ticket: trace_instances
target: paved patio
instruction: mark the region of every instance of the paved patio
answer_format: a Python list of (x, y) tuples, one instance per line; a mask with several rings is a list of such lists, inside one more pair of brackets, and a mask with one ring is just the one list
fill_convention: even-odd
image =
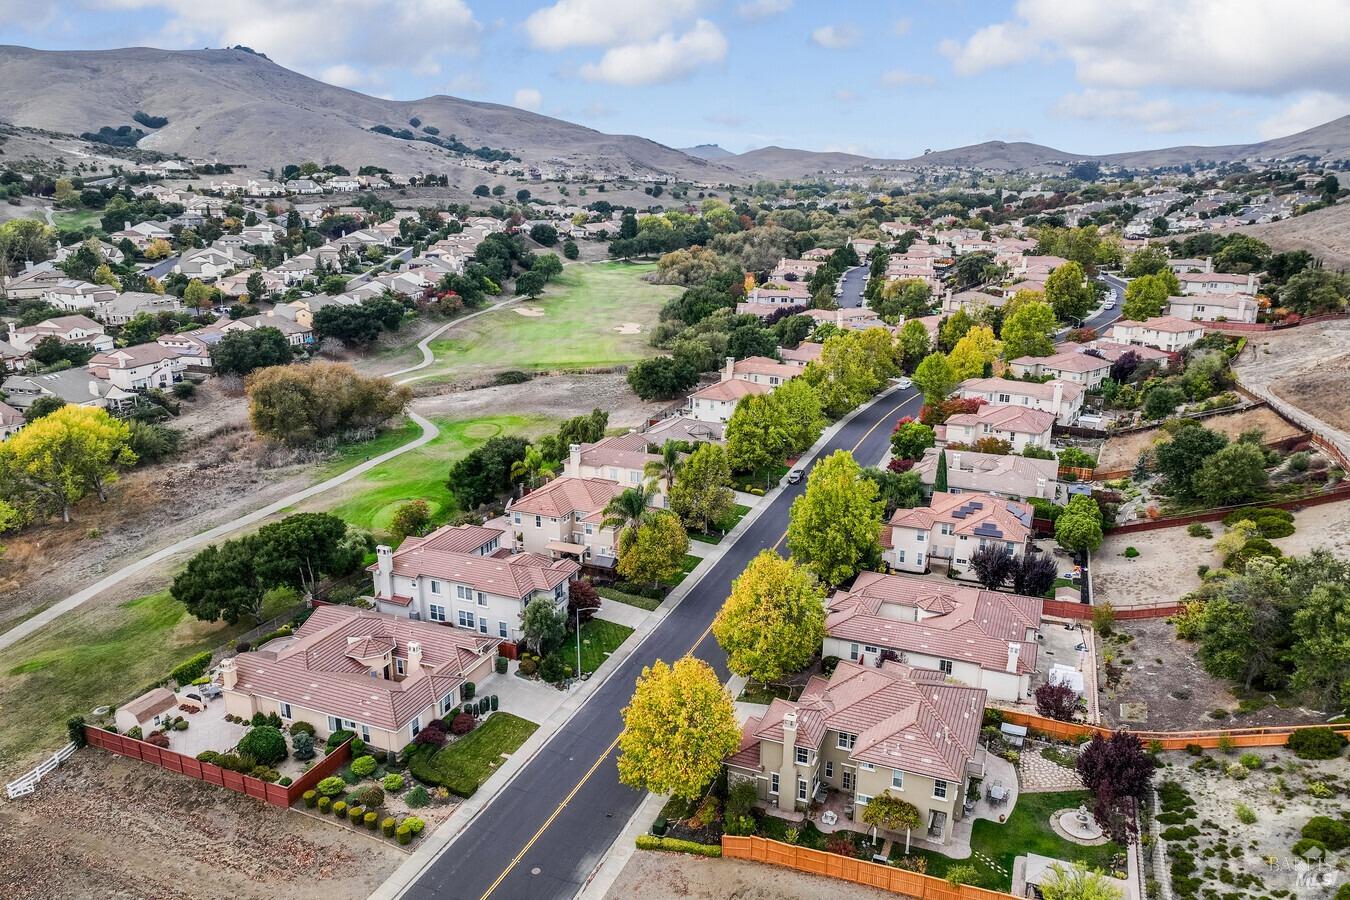
[(194, 757), (199, 753), (208, 750), (223, 752), (233, 749), (248, 730), (248, 726), (225, 721), (226, 709), (223, 698), (207, 702), (205, 708), (196, 713), (180, 713), (189, 723), (189, 728), (183, 731), (168, 731), (171, 751)]

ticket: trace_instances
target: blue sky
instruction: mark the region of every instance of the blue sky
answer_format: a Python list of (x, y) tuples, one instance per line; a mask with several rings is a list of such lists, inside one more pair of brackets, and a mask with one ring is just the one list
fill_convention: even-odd
[(1350, 112), (1350, 22), (1344, 0), (1302, 0), (1296, 12), (1267, 0), (913, 0), (909, 2), (769, 0), (328, 0), (0, 0), (0, 41), (57, 50), (144, 45), (176, 49), (245, 44), (303, 73), (372, 94), (407, 99), (441, 93), (520, 106), (608, 131), (640, 134), (674, 146), (711, 142), (738, 152), (767, 144), (901, 157), (992, 139), (1033, 141), (1073, 152), (1099, 153), (1184, 144), (1241, 143), (1293, 132)]

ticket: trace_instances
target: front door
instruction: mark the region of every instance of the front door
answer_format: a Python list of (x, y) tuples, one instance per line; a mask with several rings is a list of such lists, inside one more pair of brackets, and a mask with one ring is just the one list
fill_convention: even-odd
[(842, 773), (842, 786), (844, 791), (852, 791), (854, 787), (854, 780), (855, 774), (851, 769), (845, 768)]
[(947, 816), (945, 811), (933, 810), (930, 815), (930, 821), (928, 831), (930, 837), (941, 839), (944, 835)]

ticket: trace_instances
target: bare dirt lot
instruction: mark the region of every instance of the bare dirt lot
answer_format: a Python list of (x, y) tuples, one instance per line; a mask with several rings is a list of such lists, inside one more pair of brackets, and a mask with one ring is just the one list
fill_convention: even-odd
[(469, 391), (455, 391), (447, 384), (414, 385), (416, 398), (413, 409), (426, 416), (464, 419), (493, 414), (538, 414), (560, 419), (588, 413), (597, 407), (609, 411), (609, 427), (614, 428), (635, 427), (670, 404), (643, 402), (628, 387), (625, 376), (616, 374), (560, 375), (535, 378), (526, 383), (490, 387)]
[(1240, 382), (1255, 389), (1268, 388), (1277, 396), (1337, 430), (1350, 431), (1350, 353), (1350, 321), (1336, 320), (1250, 337), (1247, 348), (1235, 363), (1235, 370)]
[(894, 900), (895, 894), (766, 864), (730, 859), (712, 860), (680, 854), (654, 851), (638, 851), (629, 861), (606, 896), (610, 900), (684, 898), (695, 900), (836, 900), (841, 896), (866, 900)]
[[(1301, 432), (1269, 408), (1259, 407), (1240, 412), (1212, 417), (1202, 420), (1203, 426), (1227, 435), (1231, 439), (1235, 439), (1245, 431), (1258, 428), (1264, 431), (1267, 443), (1297, 436)], [(1134, 468), (1140, 454), (1154, 444), (1162, 434), (1161, 429), (1152, 428), (1136, 432), (1111, 436), (1106, 440), (1099, 457), (1098, 468), (1105, 471), (1116, 471)]]
[(0, 879), (9, 898), (239, 898), (287, 897), (296, 900), (339, 900), (366, 897), (406, 856), (382, 841), (155, 768), (86, 748), (40, 785), (35, 795), (0, 806)]
[[(1108, 601), (1117, 609), (1173, 604), (1200, 585), (1197, 567), (1203, 563), (1217, 568), (1223, 561), (1213, 549), (1216, 540), (1223, 532), (1222, 523), (1208, 523), (1215, 538), (1190, 537), (1185, 527), (1121, 534), (1109, 534), (1092, 559), (1093, 585), (1097, 602)], [(1295, 534), (1272, 540), (1286, 555), (1300, 556), (1317, 547), (1327, 548), (1340, 558), (1350, 558), (1350, 502), (1337, 502), (1308, 507), (1294, 514)], [(1131, 546), (1140, 552), (1138, 558), (1129, 559), (1122, 555)]]

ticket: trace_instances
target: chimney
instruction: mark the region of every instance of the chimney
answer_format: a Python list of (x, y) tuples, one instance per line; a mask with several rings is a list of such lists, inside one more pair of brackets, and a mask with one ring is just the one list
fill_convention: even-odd
[(420, 643), (416, 641), (410, 641), (407, 646), (408, 658), (406, 669), (409, 677), (420, 670), (422, 655), (422, 649)]
[(734, 370), (735, 360), (734, 356), (727, 356), (722, 374), (721, 380), (725, 382), (734, 379)]
[(777, 803), (779, 810), (790, 811), (796, 809), (797, 786), (799, 777), (796, 765), (796, 755), (795, 750), (797, 730), (797, 715), (795, 709), (784, 714), (782, 721), (783, 735), (783, 754), (779, 771), (779, 793)]
[(569, 445), (569, 457), (566, 469), (566, 474), (576, 477), (580, 477), (581, 455), (581, 445), (577, 443), (573, 443)]
[(393, 596), (392, 548), (386, 545), (378, 545), (376, 551), (377, 556), (374, 586), (377, 597), (389, 598)]
[(237, 668), (234, 658), (225, 658), (219, 665), (218, 669), (222, 688), (225, 690), (234, 690), (237, 683)]
[(133, 224), (129, 221), (124, 221), (124, 230), (131, 230)]
[(1211, 256), (1207, 256), (1204, 260), (1203, 272), (1208, 273), (1213, 271), (1212, 258)]
[(1063, 399), (1063, 382), (1056, 380), (1052, 383), (1053, 385), (1052, 401), (1053, 407), (1052, 412), (1058, 417), (1060, 410), (1061, 403)]
[(1010, 673), (1016, 674), (1018, 670), (1018, 664), (1020, 657), (1020, 644), (1015, 642), (1008, 642), (1008, 648), (1007, 663), (1006, 670)]
[(97, 398), (101, 396), (100, 387), (97, 381), (91, 379), (88, 383), (88, 387), (91, 397)]
[(951, 470), (955, 471), (960, 469), (961, 459), (961, 455), (960, 451), (954, 451), (952, 454)]

